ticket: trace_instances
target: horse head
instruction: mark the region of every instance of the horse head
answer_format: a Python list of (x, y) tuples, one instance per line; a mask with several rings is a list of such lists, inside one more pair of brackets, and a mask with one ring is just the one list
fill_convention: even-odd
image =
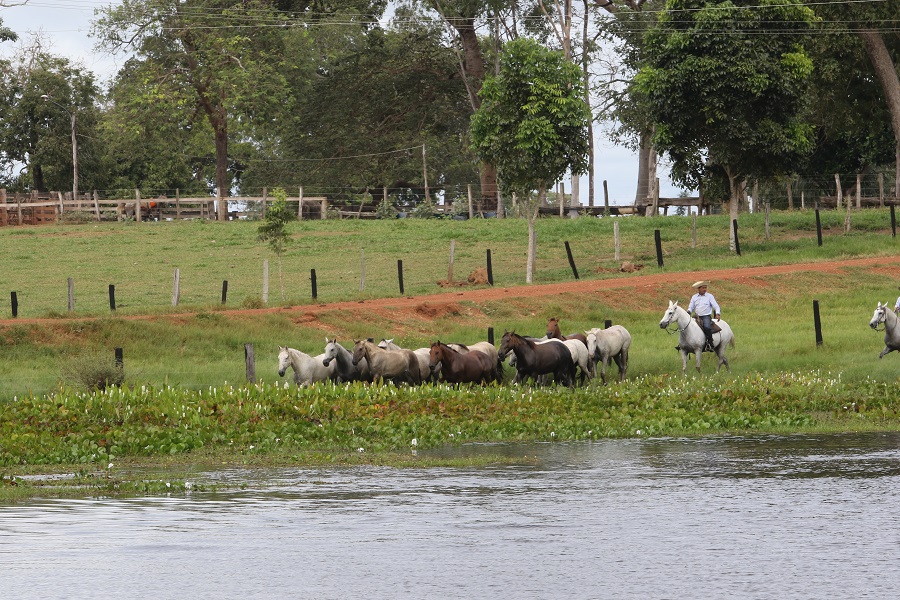
[(326, 343), (324, 351), (323, 365), (328, 368), (330, 362), (336, 358), (338, 353), (336, 338), (330, 341), (326, 336)]
[(368, 360), (368, 344), (372, 343), (367, 340), (354, 340), (354, 344), (352, 360), (352, 364), (356, 367), (361, 359), (365, 358)]
[(888, 309), (886, 302), (883, 306), (880, 301), (878, 305), (873, 314), (873, 316), (869, 324), (872, 329), (877, 329), (878, 325), (884, 322), (886, 317), (886, 313)]
[(676, 313), (678, 306), (678, 302), (669, 300), (669, 305), (662, 318), (659, 324), (661, 329), (666, 329), (673, 321), (677, 321), (676, 317)]
[(559, 325), (559, 318), (550, 318), (548, 321), (545, 334), (548, 339), (557, 338), (563, 338)]
[(291, 359), (290, 352), (288, 347), (281, 347), (279, 344), (278, 365), (278, 372), (279, 376), (283, 377), (285, 373), (287, 368), (291, 363)]
[(429, 357), (429, 368), (432, 373), (438, 369), (444, 359), (445, 351), (444, 347), (439, 340), (430, 344)]

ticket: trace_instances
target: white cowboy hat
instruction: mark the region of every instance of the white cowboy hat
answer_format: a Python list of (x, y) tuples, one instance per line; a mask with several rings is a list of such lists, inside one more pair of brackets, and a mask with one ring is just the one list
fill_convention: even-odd
[(709, 282), (705, 280), (701, 280), (694, 283), (691, 287), (695, 289), (702, 287), (707, 287), (709, 286)]

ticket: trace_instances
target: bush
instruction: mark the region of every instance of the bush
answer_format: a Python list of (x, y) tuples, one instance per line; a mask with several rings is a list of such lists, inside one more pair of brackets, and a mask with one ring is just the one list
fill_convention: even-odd
[(62, 366), (62, 375), (63, 383), (90, 391), (102, 391), (111, 386), (121, 386), (124, 381), (124, 370), (122, 366), (116, 363), (115, 359), (106, 352), (91, 351), (73, 356)]
[(387, 199), (382, 199), (382, 201), (378, 204), (375, 212), (378, 219), (396, 219), (397, 215), (397, 211)]

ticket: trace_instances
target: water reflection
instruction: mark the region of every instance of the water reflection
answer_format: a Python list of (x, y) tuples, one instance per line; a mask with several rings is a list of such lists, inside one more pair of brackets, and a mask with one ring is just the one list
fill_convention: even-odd
[(135, 598), (567, 598), (805, 598), (838, 597), (895, 598), (899, 581), (896, 495), (900, 492), (900, 436), (894, 434), (740, 437), (736, 438), (624, 440), (562, 444), (468, 446), (438, 451), (459, 454), (484, 452), (533, 457), (526, 465), (463, 469), (316, 468), (261, 471), (231, 470), (207, 475), (225, 484), (246, 484), (241, 491), (131, 500), (39, 501), (0, 509), (0, 562), (5, 598), (74, 598), (100, 596)]

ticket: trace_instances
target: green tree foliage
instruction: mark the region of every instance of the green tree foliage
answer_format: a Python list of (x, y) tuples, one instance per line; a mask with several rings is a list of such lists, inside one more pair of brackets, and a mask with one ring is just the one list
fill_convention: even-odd
[(583, 100), (583, 78), (578, 66), (566, 60), (561, 52), (551, 51), (526, 37), (506, 43), (498, 76), (487, 78), (480, 94), (483, 103), (472, 117), (471, 130), (472, 146), (480, 158), (497, 166), (501, 184), (508, 192), (516, 193), (526, 205), (529, 228), (529, 248), (526, 269), (526, 282), (532, 283), (536, 247), (534, 225), (541, 204), (549, 187), (569, 171), (578, 175), (586, 171), (589, 146), (586, 124), (591, 115)]
[(282, 256), (290, 240), (287, 226), (294, 218), (286, 203), (287, 194), (283, 188), (275, 188), (272, 193), (274, 200), (267, 206), (264, 221), (258, 228), (258, 239), (267, 242), (270, 248), (277, 255), (280, 286), (281, 288), (282, 302), (285, 298), (282, 264)]
[[(215, 188), (221, 196), (229, 196), (234, 179), (229, 174), (229, 142), (235, 128), (252, 126), (254, 120), (269, 118), (285, 90), (284, 70), (290, 68), (277, 58), (282, 55), (281, 26), (288, 26), (287, 19), (271, 0), (123, 0), (120, 4), (100, 9), (101, 17), (94, 23), (94, 34), (100, 38), (100, 45), (111, 51), (134, 51), (136, 61), (142, 62), (147, 85), (156, 88), (162, 102), (170, 102), (169, 94), (184, 97), (183, 90), (192, 90), (191, 102), (183, 104), (180, 119), (194, 122), (205, 117), (213, 136), (215, 151)], [(225, 202), (220, 204), (220, 217), (224, 216)]]
[(51, 55), (38, 49), (25, 48), (11, 61), (4, 63), (0, 69), (0, 106), (3, 117), (0, 121), (0, 169), (3, 173), (0, 185), (15, 191), (71, 190), (73, 181), (73, 161), (71, 141), (71, 115), (75, 114), (79, 165), (79, 189), (86, 190), (96, 187), (102, 178), (101, 159), (95, 130), (99, 112), (98, 107), (100, 92), (92, 73), (75, 66), (66, 58)]
[[(420, 192), (424, 186), (422, 144), (427, 148), (428, 183), (433, 189), (454, 181), (471, 181), (477, 173), (466, 143), (469, 110), (453, 52), (441, 44), (440, 31), (434, 24), (413, 21), (396, 30), (368, 29), (352, 25), (326, 27), (303, 33), (303, 37), (290, 45), (292, 63), (300, 64), (310, 52), (310, 38), (322, 40), (321, 47), (332, 47), (335, 37), (341, 36), (343, 52), (318, 67), (316, 76), (309, 78), (309, 69), (299, 69), (292, 74), (291, 88), (303, 90), (293, 98), (294, 104), (278, 134), (282, 143), (267, 145), (258, 152), (261, 159), (272, 159), (261, 164), (250, 161), (242, 181), (251, 187), (263, 185), (274, 176), (283, 183), (331, 193), (352, 194), (367, 188), (413, 188)], [(301, 36), (298, 32), (292, 32), (293, 39)]]
[(812, 125), (803, 119), (808, 81), (814, 66), (803, 45), (803, 33), (813, 27), (814, 15), (807, 7), (785, 0), (756, 0), (744, 2), (691, 0), (671, 0), (646, 39), (647, 59), (636, 78), (635, 85), (646, 101), (656, 126), (654, 139), (659, 149), (671, 158), (673, 178), (687, 188), (697, 188), (705, 178), (724, 177), (729, 186), (732, 212), (736, 217), (738, 200), (747, 176), (768, 176), (792, 171), (812, 149), (814, 139)]

